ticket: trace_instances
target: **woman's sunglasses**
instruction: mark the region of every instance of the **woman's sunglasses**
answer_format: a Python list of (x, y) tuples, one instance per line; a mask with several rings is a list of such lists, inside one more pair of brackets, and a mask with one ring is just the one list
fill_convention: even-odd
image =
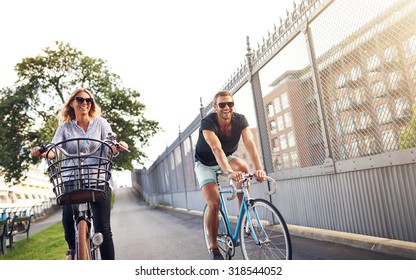
[(234, 102), (220, 102), (219, 104), (218, 102), (218, 106), (222, 109), (225, 108), (225, 107), (227, 104), (229, 108), (233, 108), (234, 106)]
[(75, 99), (79, 104), (83, 104), (84, 102), (84, 101), (89, 104), (93, 102), (93, 98), (89, 98), (75, 97)]

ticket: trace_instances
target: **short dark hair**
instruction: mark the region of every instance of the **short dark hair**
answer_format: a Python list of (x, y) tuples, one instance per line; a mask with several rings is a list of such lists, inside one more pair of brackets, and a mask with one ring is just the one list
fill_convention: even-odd
[(230, 92), (226, 90), (223, 90), (219, 91), (219, 92), (215, 94), (214, 99), (214, 104), (216, 104), (216, 101), (218, 97), (227, 96), (229, 96), (233, 98), (233, 94)]

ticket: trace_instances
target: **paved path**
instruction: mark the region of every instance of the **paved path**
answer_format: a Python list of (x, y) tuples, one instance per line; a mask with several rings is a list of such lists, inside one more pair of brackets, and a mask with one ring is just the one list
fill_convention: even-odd
[[(200, 214), (191, 214), (187, 212), (169, 209), (152, 207), (137, 198), (136, 192), (132, 188), (116, 189), (114, 207), (111, 214), (113, 235), (116, 252), (116, 259), (121, 260), (204, 260), (209, 259), (203, 238), (202, 229), (202, 219)], [(291, 226), (290, 230), (292, 238), (293, 252), (293, 260), (317, 260), (321, 259), (332, 260), (358, 260), (367, 259), (371, 260), (416, 259), (416, 247), (415, 243), (357, 235)], [(61, 221), (61, 211), (57, 211), (47, 218), (32, 224), (30, 234), (35, 234)], [(235, 259), (242, 259), (240, 249), (237, 247)], [(27, 235), (16, 235), (15, 241), (24, 239)]]

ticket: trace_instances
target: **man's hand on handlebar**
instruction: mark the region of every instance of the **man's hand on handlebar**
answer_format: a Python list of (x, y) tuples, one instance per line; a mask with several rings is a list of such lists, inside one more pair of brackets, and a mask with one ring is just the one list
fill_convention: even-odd
[(263, 170), (256, 170), (254, 174), (255, 176), (256, 181), (261, 182), (265, 180), (266, 174)]

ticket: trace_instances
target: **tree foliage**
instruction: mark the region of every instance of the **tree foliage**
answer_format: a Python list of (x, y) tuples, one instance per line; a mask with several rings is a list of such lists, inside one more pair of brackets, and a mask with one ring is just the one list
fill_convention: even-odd
[(140, 102), (140, 92), (123, 86), (119, 76), (110, 72), (105, 60), (87, 56), (68, 44), (57, 42), (53, 48), (45, 48), (42, 55), (34, 57), (23, 58), (15, 67), (18, 76), (18, 80), (13, 87), (0, 89), (0, 116), (2, 120), (0, 124), (0, 172), (8, 182), (19, 181), (30, 164), (36, 163), (41, 160), (29, 158), (30, 148), (41, 143), (49, 143), (53, 136), (58, 125), (57, 114), (72, 91), (79, 87), (85, 87), (92, 91), (95, 99), (102, 109), (102, 116), (108, 120), (119, 140), (126, 141), (129, 145), (131, 153), (120, 153), (120, 156), (115, 158), (114, 167), (118, 169), (133, 169), (133, 163), (141, 164), (146, 157), (139, 149), (148, 144), (149, 139), (161, 129), (157, 121), (149, 120), (144, 117), (145, 105)]
[(407, 125), (400, 131), (399, 137), (399, 141), (400, 149), (402, 150), (416, 147), (416, 106), (414, 106), (412, 112), (413, 110), (413, 114), (411, 119)]

